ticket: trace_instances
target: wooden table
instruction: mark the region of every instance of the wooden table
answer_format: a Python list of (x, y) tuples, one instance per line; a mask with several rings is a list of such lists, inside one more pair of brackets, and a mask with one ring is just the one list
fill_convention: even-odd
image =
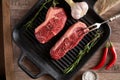
[[(5, 59), (6, 79), (9, 80), (34, 80), (27, 75), (18, 67), (17, 62), (19, 56), (21, 52), (21, 51), (12, 40), (11, 36), (10, 32), (11, 34), (12, 29), (20, 20), (28, 11), (36, 2), (38, 0), (10, 0), (10, 3), (9, 0), (3, 0), (3, 6), (5, 9), (3, 11), (3, 20), (4, 26), (3, 24), (3, 29), (4, 37), (3, 35), (4, 43), (4, 53)], [(119, 34), (120, 36), (120, 19), (119, 19), (110, 23), (111, 29), (112, 29), (112, 33), (110, 38), (114, 45), (116, 49), (118, 55), (118, 59), (116, 64), (109, 70), (107, 71), (103, 68), (97, 71), (97, 72), (99, 76), (99, 80), (113, 80), (114, 77), (114, 80), (120, 80), (120, 53), (120, 45), (119, 41), (120, 37)], [(81, 80), (81, 74), (85, 71), (94, 66), (98, 63), (102, 55), (102, 48), (104, 47), (101, 47), (91, 59), (85, 64), (83, 68), (76, 73), (72, 79), (73, 80)], [(53, 80), (48, 76), (47, 75), (42, 77), (38, 79), (35, 80)], [(106, 19), (110, 17), (112, 13), (110, 12), (106, 13), (107, 14), (109, 15), (105, 16), (107, 15), (102, 15), (102, 17)], [(118, 7), (114, 8), (117, 10), (116, 8), (120, 8)], [(106, 64), (108, 63), (107, 61)], [(9, 9), (10, 7), (10, 11)], [(115, 12), (114, 14), (116, 14)], [(109, 61), (109, 58), (108, 59)]]
[(3, 55), (4, 56), (3, 42), (3, 36), (2, 38), (3, 34), (3, 26), (2, 28), (3, 24), (3, 18), (1, 17), (2, 15), (2, 1), (0, 1), (0, 77), (1, 79), (5, 78), (5, 67), (4, 62), (5, 64), (4, 59)]

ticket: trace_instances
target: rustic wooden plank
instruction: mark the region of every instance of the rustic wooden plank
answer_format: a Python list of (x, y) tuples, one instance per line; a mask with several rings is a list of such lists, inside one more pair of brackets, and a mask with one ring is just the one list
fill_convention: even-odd
[(113, 74), (109, 73), (105, 74), (107, 73), (99, 73), (100, 77), (99, 75), (99, 80), (120, 80), (120, 75), (119, 77), (120, 73), (115, 73)]
[(12, 43), (11, 34), (11, 30), (12, 32), (10, 25), (10, 0), (2, 0), (2, 4), (3, 14), (3, 36), (4, 44), (3, 42), (4, 46), (4, 51), (5, 65), (6, 79), (7, 80), (14, 80), (14, 70), (13, 55)]
[(3, 26), (2, 28), (3, 24), (3, 20), (2, 22), (3, 18), (1, 17), (2, 15), (2, 1), (0, 1), (0, 78), (4, 80), (5, 78), (5, 68), (4, 59), (4, 55), (3, 42)]

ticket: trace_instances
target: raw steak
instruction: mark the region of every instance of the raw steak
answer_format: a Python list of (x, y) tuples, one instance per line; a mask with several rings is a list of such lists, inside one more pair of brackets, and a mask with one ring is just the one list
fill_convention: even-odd
[(54, 7), (50, 7), (46, 15), (46, 18), (44, 22), (35, 29), (35, 35), (37, 39), (40, 43), (44, 43), (48, 42), (51, 38), (58, 34), (63, 28), (67, 19), (67, 17), (64, 10), (62, 9), (64, 8)]
[(53, 59), (57, 60), (61, 58), (70, 50), (76, 46), (77, 46), (78, 43), (82, 40), (86, 33), (87, 34), (89, 30), (89, 29), (85, 27), (87, 27), (84, 23), (80, 22), (78, 22), (76, 23), (70, 27), (67, 31), (60, 39), (52, 48), (50, 51), (50, 54)]

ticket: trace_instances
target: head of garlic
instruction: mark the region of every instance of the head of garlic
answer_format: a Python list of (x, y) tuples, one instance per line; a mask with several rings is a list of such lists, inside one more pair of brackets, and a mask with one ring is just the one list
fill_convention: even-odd
[(71, 14), (74, 19), (79, 19), (85, 15), (86, 15), (86, 14), (88, 10), (88, 4), (85, 2), (76, 2), (75, 5), (74, 4), (71, 8)]
[(74, 19), (79, 19), (85, 15), (86, 15), (87, 12), (89, 8), (88, 4), (85, 2), (74, 2), (71, 0), (64, 0), (70, 5), (71, 9), (71, 14)]

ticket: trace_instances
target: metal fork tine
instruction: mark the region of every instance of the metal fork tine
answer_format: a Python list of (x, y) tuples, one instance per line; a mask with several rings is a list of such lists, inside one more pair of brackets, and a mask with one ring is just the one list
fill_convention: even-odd
[(99, 28), (94, 28), (90, 30), (89, 31), (89, 32), (93, 31)]
[[(93, 31), (97, 29), (99, 29), (99, 28), (101, 24), (102, 23), (96, 23), (92, 25), (87, 28), (91, 30), (89, 31), (89, 32)], [(92, 28), (93, 29), (91, 29), (91, 28)]]
[(89, 25), (88, 29), (91, 28), (97, 24), (94, 24), (90, 26)]

